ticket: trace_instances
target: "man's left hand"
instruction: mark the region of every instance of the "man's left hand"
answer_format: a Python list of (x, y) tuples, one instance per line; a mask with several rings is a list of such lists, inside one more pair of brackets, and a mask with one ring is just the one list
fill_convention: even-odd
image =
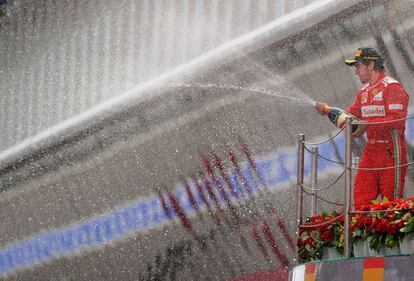
[(352, 137), (361, 137), (365, 132), (368, 127), (368, 124), (366, 123), (362, 124), (358, 124), (357, 130), (352, 133)]

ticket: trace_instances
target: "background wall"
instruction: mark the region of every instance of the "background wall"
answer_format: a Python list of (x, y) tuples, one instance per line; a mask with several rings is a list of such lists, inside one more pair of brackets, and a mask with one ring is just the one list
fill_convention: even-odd
[(116, 1), (43, 1), (16, 0), (6, 2), (2, 6), (0, 41), (0, 49), (3, 55), (0, 61), (2, 92), (0, 103), (2, 109), (0, 119), (3, 132), (0, 137), (0, 150), (5, 150), (67, 119), (87, 110), (112, 97), (121, 95), (135, 86), (158, 76), (228, 41), (251, 31), (313, 1), (262, 0), (258, 1), (152, 1), (132, 1), (128, 0)]

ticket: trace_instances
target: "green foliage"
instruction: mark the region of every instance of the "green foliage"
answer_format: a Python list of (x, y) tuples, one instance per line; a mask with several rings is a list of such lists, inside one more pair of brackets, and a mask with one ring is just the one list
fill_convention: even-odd
[(408, 235), (414, 236), (414, 217), (411, 217), (404, 223), (404, 227), (400, 229), (400, 232), (406, 233)]
[(385, 239), (384, 243), (385, 247), (391, 248), (398, 247), (399, 245), (399, 237), (391, 234), (387, 234), (385, 238)]
[(380, 250), (383, 238), (383, 236), (381, 234), (377, 233), (372, 235), (368, 238), (368, 242), (369, 248), (370, 248), (374, 250), (378, 251)]

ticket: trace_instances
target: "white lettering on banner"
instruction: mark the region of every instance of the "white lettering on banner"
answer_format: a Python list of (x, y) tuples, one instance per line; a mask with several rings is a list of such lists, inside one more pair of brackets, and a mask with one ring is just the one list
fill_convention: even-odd
[(382, 105), (376, 106), (378, 105), (371, 105), (369, 106), (365, 106), (361, 108), (362, 117), (368, 117), (381, 116), (385, 116), (385, 107)]
[(403, 105), (401, 104), (390, 104), (389, 107), (390, 111), (392, 109), (398, 109), (402, 110), (403, 109)]

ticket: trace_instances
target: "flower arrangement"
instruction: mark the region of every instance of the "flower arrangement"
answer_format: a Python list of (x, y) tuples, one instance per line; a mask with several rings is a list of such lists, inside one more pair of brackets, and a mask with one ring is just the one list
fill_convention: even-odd
[(411, 218), (411, 213), (414, 203), (412, 200), (405, 200), (399, 199), (390, 201), (385, 197), (382, 202), (373, 201), (373, 203), (368, 205), (363, 206), (362, 211), (365, 213), (359, 213), (352, 217), (351, 224), (351, 239), (352, 243), (356, 243), (361, 240), (368, 242), (370, 248), (373, 250), (379, 251), (381, 247), (393, 248), (399, 246), (399, 241), (407, 234), (414, 235), (414, 219)]
[(301, 262), (305, 262), (318, 259), (321, 259), (322, 251), (323, 247), (333, 247), (342, 253), (343, 251), (343, 216), (335, 212), (327, 213), (329, 212), (323, 212), (322, 214), (306, 218), (305, 222), (300, 231), (298, 243), (299, 258)]
[[(382, 248), (391, 248), (398, 247), (401, 241), (406, 238), (414, 240), (414, 198), (405, 199), (389, 200), (385, 197), (382, 202), (374, 201), (368, 205), (363, 206), (362, 212), (352, 215), (350, 228), (351, 232), (351, 243), (354, 244), (361, 241), (368, 242), (368, 246), (373, 250), (378, 251)], [(321, 259), (323, 249), (327, 247), (335, 248), (338, 252), (343, 253), (344, 241), (344, 219), (343, 215), (333, 212), (323, 212), (322, 214), (306, 218), (305, 222), (301, 227), (299, 233), (298, 246), (299, 262), (306, 262)]]
[(404, 234), (403, 235), (403, 239), (404, 238), (414, 239), (414, 198), (410, 198), (405, 201), (400, 203), (398, 207), (398, 208), (402, 210), (403, 216), (402, 214), (402, 219), (404, 222), (404, 227), (402, 227), (399, 231)]

